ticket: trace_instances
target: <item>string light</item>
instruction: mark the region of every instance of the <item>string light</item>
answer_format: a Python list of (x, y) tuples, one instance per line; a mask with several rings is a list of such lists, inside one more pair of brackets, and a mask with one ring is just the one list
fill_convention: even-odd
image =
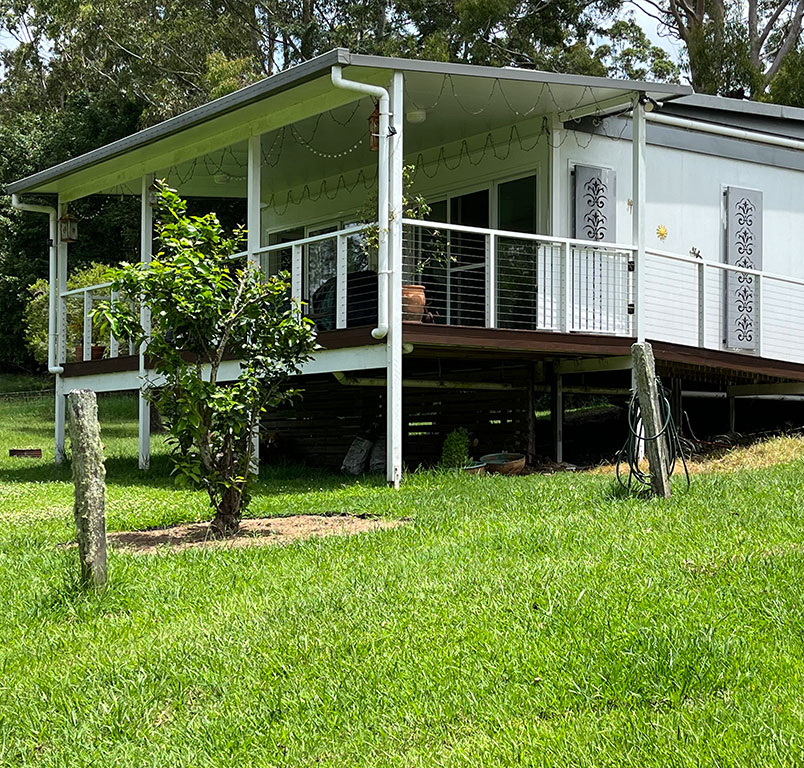
[[(586, 142), (580, 141), (577, 132), (571, 129), (561, 131), (560, 138), (554, 138), (547, 116), (543, 115), (540, 129), (530, 142), (523, 138), (517, 125), (512, 125), (505, 140), (495, 140), (492, 131), (485, 135), (482, 147), (471, 150), (468, 138), (461, 139), (456, 152), (448, 153), (445, 145), (440, 146), (434, 159), (425, 160), (425, 155), (437, 149), (418, 151), (414, 165), (414, 177), (420, 173), (429, 179), (435, 178), (442, 169), (452, 173), (466, 163), (473, 167), (479, 166), (490, 153), (500, 162), (507, 160), (515, 143), (521, 153), (532, 152), (543, 140), (548, 148), (560, 148), (573, 134), (577, 147), (586, 149), (595, 136), (591, 132)], [(499, 107), (491, 107), (495, 94), (499, 94), (510, 113), (519, 118), (526, 118), (536, 112), (545, 112), (541, 104), (546, 94), (556, 111), (569, 112), (592, 101), (602, 113), (605, 109), (597, 100), (593, 89), (586, 85), (574, 105), (559, 104), (549, 83), (541, 83), (537, 97), (529, 96), (532, 106), (525, 110), (515, 108), (501, 78), (494, 78), (483, 103), (479, 108), (469, 106), (459, 95), (453, 76), (447, 73), (442, 78), (435, 100), (429, 104), (419, 103), (410, 93), (406, 81), (405, 88), (405, 105), (428, 113), (438, 107), (447, 92), (467, 116), (476, 117), (491, 109), (499, 115)], [(339, 159), (355, 153), (365, 142), (362, 136), (349, 147), (335, 152), (325, 151), (315, 146), (315, 140), (325, 118), (341, 127), (348, 127), (362, 111), (365, 105), (358, 99), (343, 120), (332, 110), (320, 113), (312, 120), (308, 136), (303, 135), (302, 128), (292, 124), (274, 131), (270, 146), (261, 148), (261, 159), (264, 166), (275, 167), (281, 162), (289, 134), (294, 143), (321, 159)], [(315, 185), (305, 184), (295, 193), (289, 189), (281, 204), (273, 193), (265, 206), (282, 216), (290, 205), (299, 205), (306, 200), (315, 203), (323, 197), (332, 201), (342, 192), (352, 193), (361, 184), (368, 189), (376, 182), (376, 168), (373, 178), (368, 178), (362, 169), (358, 171), (353, 181), (348, 181), (346, 174), (339, 174), (333, 186), (323, 179), (314, 192)], [(184, 173), (176, 166), (171, 167), (169, 173), (181, 186), (195, 177), (200, 161), (207, 177), (225, 179), (222, 183), (246, 179), (246, 164), (235, 155), (231, 147), (225, 147), (216, 160), (213, 155), (193, 159)], [(606, 118), (592, 117), (595, 127), (602, 127), (604, 135), (609, 136)], [(234, 168), (241, 173), (231, 173)], [(623, 136), (624, 126), (618, 138)]]
[(302, 139), (296, 132), (295, 128), (291, 124), (290, 131), (297, 143), (302, 146), (313, 154), (319, 157), (329, 159), (334, 159), (344, 157), (351, 154), (359, 148), (364, 142), (363, 138), (358, 139), (353, 145), (343, 151), (331, 153), (318, 150), (310, 144)]

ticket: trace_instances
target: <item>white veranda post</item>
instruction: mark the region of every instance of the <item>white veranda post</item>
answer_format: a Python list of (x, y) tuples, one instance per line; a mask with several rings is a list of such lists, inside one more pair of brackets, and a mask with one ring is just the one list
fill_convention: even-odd
[(402, 291), (402, 228), (403, 206), (403, 133), (404, 123), (403, 100), (404, 74), (396, 71), (393, 76), (390, 97), (391, 114), (389, 124), (389, 205), (390, 209), (389, 256), (390, 282), (389, 291), (389, 329), (387, 337), (387, 390), (386, 394), (387, 428), (387, 480), (395, 489), (399, 487), (402, 471), (402, 309), (401, 305)]
[[(247, 251), (249, 264), (255, 268), (259, 268), (260, 262), (259, 250), (261, 246), (261, 135), (249, 137), (248, 150), (247, 187)], [(259, 470), (259, 424), (257, 424), (252, 436), (253, 444), (253, 452), (250, 468), (253, 473), (257, 474)]]
[[(67, 300), (61, 295), (67, 290), (67, 274), (68, 244), (61, 240), (60, 227), (57, 226), (57, 245), (56, 286), (56, 326), (55, 361), (59, 366), (66, 361), (66, 354)], [(66, 395), (63, 374), (57, 374), (55, 381), (55, 432), (54, 459), (56, 464), (62, 464), (66, 456), (65, 447), (66, 413)], [(64, 206), (60, 197), (57, 209), (60, 216), (64, 213)]]
[(633, 334), (639, 343), (645, 340), (644, 305), (645, 270), (645, 219), (646, 175), (646, 124), (644, 107), (638, 95), (633, 101), (632, 122), (632, 240), (635, 264), (633, 296), (634, 306), (634, 321)]
[[(139, 468), (146, 471), (150, 465), (150, 404), (143, 393), (147, 382), (147, 374), (145, 352), (145, 343), (139, 348), (139, 371), (141, 386), (138, 396)], [(153, 213), (150, 197), (153, 178), (150, 174), (142, 177), (141, 198), (141, 221), (140, 258), (143, 263), (149, 263), (152, 257), (153, 239)], [(140, 309), (140, 322), (147, 335), (150, 335), (151, 317), (150, 309), (142, 305)]]

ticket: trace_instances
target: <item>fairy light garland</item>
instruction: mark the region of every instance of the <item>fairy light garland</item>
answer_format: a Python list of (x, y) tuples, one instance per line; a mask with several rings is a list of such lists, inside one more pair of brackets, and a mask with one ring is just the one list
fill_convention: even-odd
[[(569, 128), (560, 132), (560, 138), (555, 138), (545, 114), (537, 134), (529, 140), (523, 138), (517, 125), (512, 125), (505, 140), (496, 140), (491, 130), (486, 134), (481, 148), (471, 149), (469, 139), (461, 139), (456, 152), (448, 152), (445, 145), (439, 146), (435, 158), (426, 160), (425, 155), (436, 148), (418, 152), (414, 164), (414, 178), (420, 173), (428, 179), (433, 179), (444, 170), (451, 173), (468, 163), (472, 167), (477, 167), (491, 154), (498, 161), (503, 162), (509, 158), (515, 145), (523, 153), (533, 152), (542, 141), (551, 149), (560, 148), (572, 134), (578, 147), (585, 150), (596, 135), (592, 132), (585, 143), (580, 140), (577, 132)], [(476, 117), (490, 110), (495, 97), (498, 93), (511, 114), (521, 119), (545, 110), (540, 106), (545, 96), (549, 98), (554, 111), (569, 112), (591, 101), (603, 113), (603, 108), (590, 87), (586, 86), (573, 106), (559, 103), (549, 83), (542, 83), (537, 96), (528, 98), (532, 105), (526, 110), (517, 108), (506, 91), (505, 80), (494, 78), (480, 108), (471, 106), (461, 98), (452, 75), (446, 74), (442, 78), (435, 100), (425, 105), (414, 98), (405, 83), (405, 104), (416, 110), (428, 112), (438, 108), (447, 93), (467, 116)], [(359, 99), (343, 119), (333, 109), (320, 113), (313, 120), (307, 136), (296, 125), (290, 124), (275, 131), (269, 146), (261, 146), (262, 166), (274, 168), (280, 164), (289, 137), (296, 144), (320, 159), (341, 159), (358, 151), (366, 141), (364, 136), (340, 151), (326, 151), (316, 146), (315, 141), (325, 119), (343, 128), (350, 126), (366, 105)], [(349, 181), (350, 174), (340, 173), (333, 184), (324, 179), (317, 185), (308, 183), (287, 192), (281, 202), (273, 192), (263, 208), (270, 208), (280, 217), (291, 205), (296, 206), (307, 200), (314, 203), (324, 198), (332, 201), (341, 193), (351, 194), (361, 185), (368, 189), (376, 183), (376, 172), (369, 176), (361, 169)], [(201, 167), (206, 176), (226, 183), (246, 180), (248, 167), (229, 146), (219, 152), (193, 159), (183, 173), (180, 166), (172, 166), (167, 173), (181, 186), (190, 182)], [(602, 127), (603, 134), (612, 138), (622, 138), (624, 126), (618, 137), (610, 136), (605, 118), (593, 117), (595, 127)], [(499, 108), (493, 107), (495, 114), (499, 114)]]

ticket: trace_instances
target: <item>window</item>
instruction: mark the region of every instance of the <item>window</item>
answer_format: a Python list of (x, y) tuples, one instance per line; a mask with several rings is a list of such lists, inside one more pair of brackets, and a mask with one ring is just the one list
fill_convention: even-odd
[(502, 230), (536, 234), (537, 230), (537, 185), (535, 174), (526, 177), (497, 184), (498, 222), (498, 228)]

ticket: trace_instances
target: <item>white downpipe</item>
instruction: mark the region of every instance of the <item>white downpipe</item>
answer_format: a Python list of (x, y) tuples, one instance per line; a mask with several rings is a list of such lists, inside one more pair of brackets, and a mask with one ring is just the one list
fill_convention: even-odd
[(57, 211), (54, 207), (26, 203), (22, 203), (16, 194), (12, 194), (12, 207), (22, 211), (46, 214), (49, 218), (49, 296), (48, 329), (48, 373), (59, 375), (63, 373), (63, 367), (56, 364), (55, 351), (57, 287), (56, 283), (57, 271), (56, 259), (57, 251)]
[(804, 150), (804, 140), (772, 135), (754, 131), (709, 123), (688, 118), (684, 118), (655, 112), (646, 113), (646, 117), (649, 122), (695, 131), (713, 134), (721, 136), (798, 150)]
[(389, 304), (390, 274), (388, 254), (389, 207), (389, 154), (388, 150), (390, 101), (389, 93), (385, 88), (343, 78), (341, 65), (334, 65), (331, 71), (331, 80), (335, 87), (372, 96), (379, 100), (379, 116), (378, 189), (378, 271), (381, 281), (378, 293), (378, 326), (371, 331), (373, 339), (384, 339), (388, 333), (389, 325)]

